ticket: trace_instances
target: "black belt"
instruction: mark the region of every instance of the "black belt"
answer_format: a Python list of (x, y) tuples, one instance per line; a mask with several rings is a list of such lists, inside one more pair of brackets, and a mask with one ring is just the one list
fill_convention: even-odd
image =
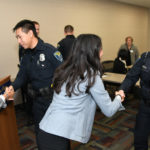
[(47, 99), (52, 98), (53, 94), (53, 89), (50, 87), (44, 87), (42, 88), (37, 89), (39, 90), (35, 90), (31, 88), (31, 90), (30, 88), (28, 93), (30, 97), (31, 96), (33, 98), (39, 97), (43, 97)]
[(49, 96), (53, 94), (53, 92), (52, 88), (48, 87), (43, 87), (45, 88), (41, 88), (37, 90), (36, 89), (36, 94), (39, 96), (45, 96), (45, 95)]

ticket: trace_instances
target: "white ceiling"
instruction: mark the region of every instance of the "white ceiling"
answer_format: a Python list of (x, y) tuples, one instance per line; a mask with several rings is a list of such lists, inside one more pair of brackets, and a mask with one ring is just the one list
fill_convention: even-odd
[(145, 7), (150, 8), (150, 0), (112, 0), (115, 1), (124, 3), (131, 4), (139, 6), (141, 6)]

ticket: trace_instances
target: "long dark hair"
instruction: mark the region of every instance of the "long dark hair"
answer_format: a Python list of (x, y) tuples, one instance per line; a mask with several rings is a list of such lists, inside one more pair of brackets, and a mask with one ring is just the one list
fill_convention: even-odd
[(85, 81), (86, 79), (88, 82), (86, 92), (88, 93), (90, 88), (95, 82), (95, 76), (100, 73), (102, 73), (102, 72), (99, 53), (102, 49), (102, 45), (101, 38), (96, 35), (92, 34), (82, 34), (78, 36), (74, 42), (72, 48), (71, 47), (71, 52), (68, 58), (61, 66), (57, 68), (54, 75), (53, 86), (54, 89), (56, 93), (59, 93), (64, 82), (66, 82), (66, 90), (67, 96), (69, 96), (70, 97), (72, 93), (77, 95), (74, 90), (76, 83), (78, 83), (77, 88), (78, 86), (78, 91), (81, 92), (83, 92), (79, 90), (79, 84)]

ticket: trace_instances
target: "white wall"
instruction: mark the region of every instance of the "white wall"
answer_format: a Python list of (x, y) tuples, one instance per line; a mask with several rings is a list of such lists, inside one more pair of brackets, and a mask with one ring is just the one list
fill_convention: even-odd
[(147, 35), (148, 43), (148, 47), (147, 51), (150, 51), (150, 8), (149, 10), (149, 14), (148, 17), (149, 15), (148, 22), (148, 31)]
[(1, 21), (0, 25), (1, 29), (0, 40), (0, 44), (1, 48), (0, 53), (1, 58), (0, 61), (0, 78), (10, 74), (14, 78), (18, 70), (17, 66), (18, 62), (18, 46), (16, 38), (15, 40), (15, 35), (12, 31), (12, 29), (16, 24), (19, 21), (23, 19), (28, 19), (35, 20), (39, 22), (41, 27), (40, 30), (40, 36), (43, 40), (52, 44), (55, 46), (60, 39), (64, 37), (63, 33), (63, 29), (66, 24), (70, 24), (74, 26), (76, 36), (82, 33), (94, 33), (99, 35), (102, 39), (103, 43), (103, 47), (104, 53), (103, 60), (110, 59), (114, 59), (120, 46), (124, 41), (125, 37), (129, 35), (133, 36), (135, 45), (139, 48), (140, 53), (146, 51), (150, 46), (148, 43), (148, 35), (150, 32), (148, 29), (149, 10), (143, 7), (138, 7), (130, 5), (123, 4), (106, 0), (0, 0), (0, 15)]

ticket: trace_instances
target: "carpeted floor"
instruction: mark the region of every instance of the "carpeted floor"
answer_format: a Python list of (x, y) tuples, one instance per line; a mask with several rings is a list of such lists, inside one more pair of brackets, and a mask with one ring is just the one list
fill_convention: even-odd
[[(71, 143), (72, 150), (133, 150), (133, 136), (135, 120), (135, 117), (138, 109), (139, 101), (132, 96), (129, 99), (129, 96), (124, 104), (127, 110), (118, 112), (112, 117), (110, 118), (105, 117), (100, 111), (101, 110), (97, 109), (91, 137), (89, 142), (87, 144), (83, 144), (75, 142)], [(34, 127), (33, 125), (28, 125), (27, 127), (27, 116), (25, 112), (23, 110), (22, 106), (16, 108), (16, 112), (18, 128), (19, 135), (20, 139), (20, 143), (22, 148), (22, 150), (37, 150), (37, 147), (35, 142)]]

